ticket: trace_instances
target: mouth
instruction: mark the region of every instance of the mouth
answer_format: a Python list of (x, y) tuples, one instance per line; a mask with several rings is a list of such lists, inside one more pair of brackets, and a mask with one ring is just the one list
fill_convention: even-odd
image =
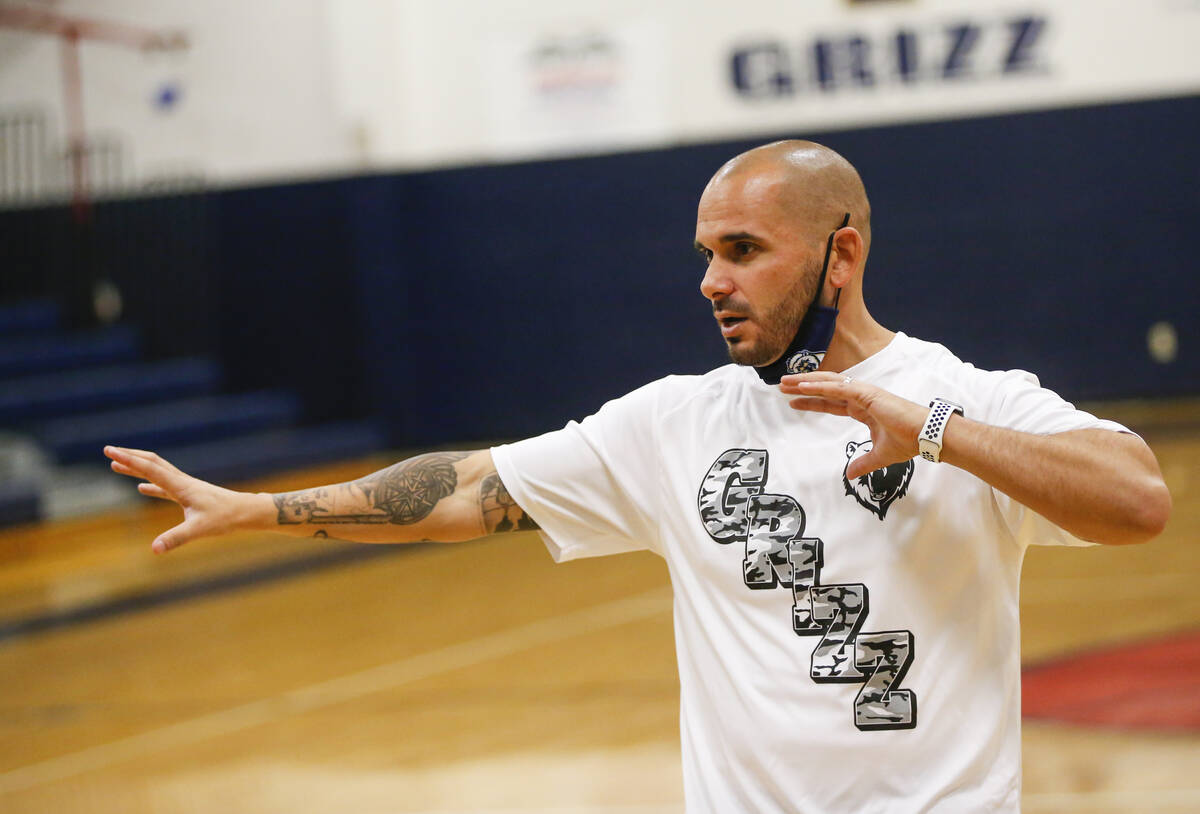
[(722, 335), (727, 338), (735, 335), (740, 332), (741, 325), (747, 321), (747, 317), (733, 316), (728, 316), (724, 317), (716, 317), (720, 326)]

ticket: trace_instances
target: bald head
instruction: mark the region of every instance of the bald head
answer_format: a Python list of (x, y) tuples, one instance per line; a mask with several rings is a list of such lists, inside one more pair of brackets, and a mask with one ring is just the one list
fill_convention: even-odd
[(763, 186), (768, 198), (800, 229), (813, 235), (824, 235), (837, 226), (844, 213), (850, 212), (850, 224), (862, 234), (865, 249), (870, 245), (870, 206), (862, 180), (852, 164), (835, 151), (811, 141), (787, 140), (763, 145), (738, 155), (723, 165), (709, 182), (708, 188), (725, 183), (748, 183)]

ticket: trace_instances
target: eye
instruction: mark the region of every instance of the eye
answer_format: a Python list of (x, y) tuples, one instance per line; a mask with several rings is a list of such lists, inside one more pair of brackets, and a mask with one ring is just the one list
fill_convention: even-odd
[(697, 245), (696, 250), (700, 257), (706, 264), (711, 263), (713, 256), (713, 252), (706, 248)]
[(733, 253), (736, 258), (744, 258), (749, 256), (757, 250), (757, 246), (755, 244), (745, 241), (738, 241), (733, 246)]

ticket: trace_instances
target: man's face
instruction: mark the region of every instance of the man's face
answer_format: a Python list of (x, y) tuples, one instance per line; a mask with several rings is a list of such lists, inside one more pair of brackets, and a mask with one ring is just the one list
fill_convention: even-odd
[(760, 366), (774, 362), (786, 350), (814, 296), (823, 258), (823, 245), (808, 233), (810, 225), (797, 223), (795, 215), (786, 212), (779, 201), (780, 186), (769, 175), (744, 173), (711, 182), (699, 202), (695, 246), (709, 262), (700, 290), (711, 302), (731, 359), (738, 364)]

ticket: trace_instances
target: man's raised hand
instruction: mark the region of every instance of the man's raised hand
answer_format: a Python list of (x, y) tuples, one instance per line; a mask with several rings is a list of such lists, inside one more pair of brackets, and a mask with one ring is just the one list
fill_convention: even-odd
[(106, 446), (103, 453), (112, 460), (111, 467), (115, 472), (146, 481), (138, 484), (138, 491), (145, 495), (175, 502), (184, 510), (184, 521), (161, 534), (152, 542), (152, 551), (163, 553), (198, 538), (219, 535), (249, 526), (249, 521), (260, 507), (263, 496), (224, 489), (186, 474), (155, 453), (147, 451)]
[(789, 402), (794, 409), (850, 417), (868, 426), (873, 444), (871, 451), (851, 461), (845, 475), (851, 480), (886, 466), (911, 459), (919, 453), (917, 440), (929, 409), (875, 386), (850, 379), (843, 374), (818, 371), (781, 377), (780, 392), (798, 397)]

